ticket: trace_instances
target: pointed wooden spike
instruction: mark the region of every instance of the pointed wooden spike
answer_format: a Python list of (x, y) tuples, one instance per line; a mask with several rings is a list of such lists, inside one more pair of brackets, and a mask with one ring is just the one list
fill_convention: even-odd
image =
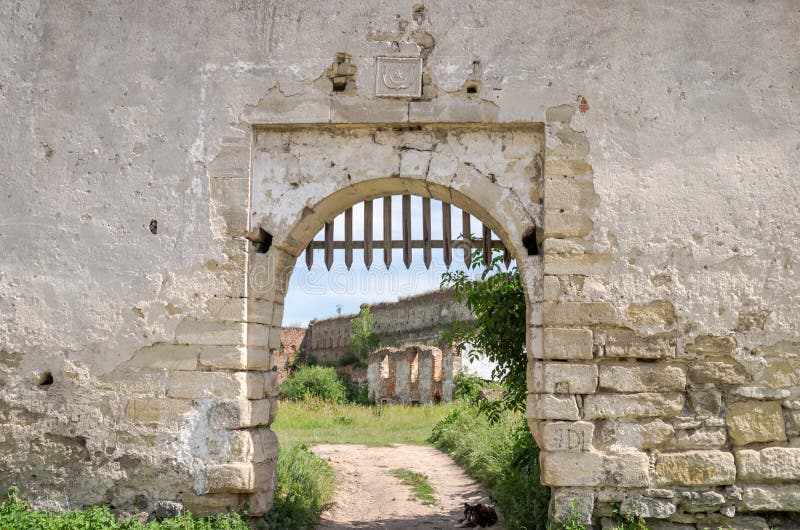
[(452, 238), (451, 227), (451, 209), (449, 203), (441, 202), (442, 212), (442, 223), (443, 245), (442, 250), (444, 263), (449, 270), (452, 261), (451, 242)]
[(325, 263), (327, 270), (331, 269), (333, 263), (334, 251), (333, 247), (334, 245), (334, 238), (333, 221), (332, 221), (325, 224), (325, 246), (324, 251), (325, 255), (324, 257)]
[(305, 262), (307, 266), (308, 270), (311, 270), (313, 265), (313, 239), (306, 248), (305, 253)]
[(412, 256), (411, 247), (411, 198), (408, 194), (402, 196), (402, 216), (403, 238), (403, 260), (406, 267), (409, 270)]
[(348, 270), (351, 268), (353, 259), (353, 215), (352, 208), (348, 208), (345, 212), (345, 263)]
[(506, 270), (508, 270), (510, 266), (512, 258), (510, 253), (507, 248), (504, 247), (503, 250), (504, 254), (503, 256), (504, 264), (506, 268)]
[(387, 269), (389, 269), (392, 261), (392, 231), (391, 196), (387, 196), (383, 198), (383, 246), (384, 262)]
[(471, 247), (472, 243), (471, 224), (471, 220), (470, 216), (466, 211), (462, 211), (462, 232), (464, 244), (464, 262), (468, 267), (471, 263)]
[(373, 259), (373, 200), (364, 201), (364, 262), (368, 270), (370, 269)]
[(423, 257), (426, 268), (429, 269), (431, 262), (431, 203), (430, 198), (423, 197), (422, 201), (423, 211)]
[(483, 223), (483, 234), (482, 238), (483, 252), (483, 263), (485, 267), (489, 267), (491, 263), (492, 259), (492, 233), (490, 228)]

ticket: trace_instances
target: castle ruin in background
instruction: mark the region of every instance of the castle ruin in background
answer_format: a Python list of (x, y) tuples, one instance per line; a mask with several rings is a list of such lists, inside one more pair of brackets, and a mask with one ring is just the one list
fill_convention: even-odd
[(409, 345), (402, 348), (382, 348), (374, 352), (369, 356), (367, 377), (369, 397), (377, 403), (421, 404), (453, 401), (453, 355), (448, 352), (444, 353), (437, 347), (421, 345)]

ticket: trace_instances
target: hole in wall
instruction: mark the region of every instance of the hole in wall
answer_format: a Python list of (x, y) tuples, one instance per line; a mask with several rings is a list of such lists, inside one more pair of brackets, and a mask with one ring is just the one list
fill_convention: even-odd
[(530, 230), (522, 239), (523, 246), (525, 247), (527, 251), (529, 256), (539, 254), (539, 247), (537, 239), (535, 230)]
[(247, 235), (246, 237), (255, 247), (257, 253), (267, 253), (271, 246), (273, 238), (272, 234), (268, 232), (261, 227), (258, 227), (257, 229)]
[(49, 389), (54, 382), (52, 374), (49, 370), (40, 374), (36, 378), (36, 385), (41, 388), (45, 390)]
[(150, 232), (154, 235), (156, 235), (158, 230), (158, 224), (157, 220), (153, 219), (152, 218), (149, 224), (149, 228)]

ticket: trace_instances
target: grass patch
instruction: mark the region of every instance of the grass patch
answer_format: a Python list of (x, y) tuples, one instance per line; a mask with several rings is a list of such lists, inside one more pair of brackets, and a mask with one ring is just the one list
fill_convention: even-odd
[(271, 511), (264, 517), (270, 528), (292, 530), (314, 529), (320, 514), (332, 497), (336, 481), (335, 472), (327, 462), (314, 454), (303, 444), (281, 447), (277, 464), (278, 484)]
[(401, 480), (402, 484), (412, 487), (412, 491), (415, 497), (425, 505), (431, 505), (436, 504), (435, 491), (428, 480), (428, 476), (406, 468), (392, 469), (392, 475)]
[(0, 506), (0, 527), (4, 530), (83, 530), (107, 529), (112, 530), (249, 530), (248, 518), (237, 513), (223, 514), (205, 518), (195, 518), (188, 514), (162, 521), (154, 521), (143, 523), (133, 518), (118, 521), (115, 515), (105, 506), (96, 506), (60, 514), (32, 510), (28, 503), (20, 499), (17, 488), (10, 488), (7, 498)]
[(436, 404), (413, 406), (396, 405), (384, 406), (368, 406), (353, 404), (337, 404), (325, 403), (317, 400), (297, 401), (280, 401), (277, 418), (271, 427), (276, 433), (283, 447), (301, 444), (329, 443), (362, 444), (370, 446), (385, 446), (397, 443), (419, 445), (432, 445), (428, 440), (435, 425), (453, 410), (453, 404)]

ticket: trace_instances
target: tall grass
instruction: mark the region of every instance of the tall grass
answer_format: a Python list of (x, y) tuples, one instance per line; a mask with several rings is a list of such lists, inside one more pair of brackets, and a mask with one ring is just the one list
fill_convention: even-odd
[(473, 405), (462, 401), (434, 428), (430, 440), (438, 448), (450, 454), (465, 471), (485, 486), (505, 517), (507, 528), (523, 530), (545, 530), (548, 526), (547, 516), (550, 497), (549, 488), (541, 485), (538, 457), (538, 449), (521, 414), (507, 411), (500, 413), (497, 422), (493, 423)]
[(304, 444), (300, 444), (282, 448), (277, 462), (278, 484), (272, 507), (265, 520), (270, 528), (292, 530), (313, 529), (321, 512), (332, 497), (336, 481), (335, 472), (324, 460), (310, 452)]
[(430, 445), (428, 439), (434, 426), (452, 410), (453, 404), (436, 404), (413, 406), (396, 405), (380, 406), (367, 406), (352, 404), (337, 404), (327, 403), (317, 400), (307, 400), (298, 402), (280, 401), (276, 420), (271, 427), (276, 433), (283, 446), (304, 443), (310, 445), (316, 443), (337, 443), (362, 444), (372, 446), (384, 446), (396, 443), (423, 445)]

